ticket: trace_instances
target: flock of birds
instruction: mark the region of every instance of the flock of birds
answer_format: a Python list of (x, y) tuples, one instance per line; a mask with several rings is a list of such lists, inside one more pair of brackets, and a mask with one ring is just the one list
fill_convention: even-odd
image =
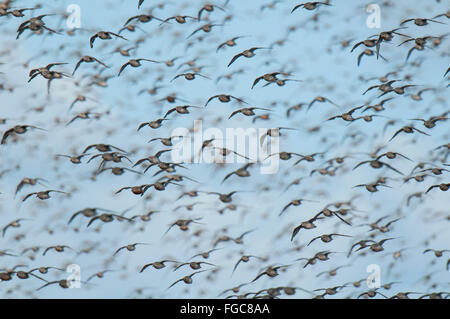
[[(81, 4), (81, 26), (70, 29), (65, 24), (72, 14), (50, 0), (39, 4), (18, 0), (0, 1), (0, 29), (3, 45), (0, 54), (0, 218), (2, 233), (0, 252), (0, 289), (2, 297), (85, 296), (251, 298), (419, 298), (442, 299), (450, 297), (449, 176), (450, 135), (448, 98), (450, 42), (447, 36), (450, 16), (449, 1), (382, 1), (380, 29), (366, 27), (366, 7), (358, 2), (340, 0), (303, 2), (277, 0), (264, 4), (259, 1), (163, 1), (101, 1)], [(194, 153), (215, 152), (215, 163), (173, 163), (169, 153), (184, 136), (170, 135), (177, 126), (192, 129), (194, 120), (203, 120), (203, 127), (267, 127), (260, 143), (272, 140), (279, 133), (280, 149), (267, 157), (279, 157), (279, 172), (266, 175), (257, 172), (265, 158), (254, 160), (236, 149), (224, 148), (218, 139), (206, 139)], [(380, 286), (366, 284), (368, 264), (379, 265)], [(72, 275), (67, 266), (79, 265), (81, 289), (70, 289)], [(246, 162), (223, 163), (231, 155)]]

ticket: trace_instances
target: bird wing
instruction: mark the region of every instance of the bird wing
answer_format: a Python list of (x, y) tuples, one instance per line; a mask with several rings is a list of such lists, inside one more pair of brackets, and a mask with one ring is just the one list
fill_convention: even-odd
[(359, 66), (362, 58), (365, 54), (364, 50), (361, 54), (359, 54), (357, 61), (357, 65), (359, 68)]
[(31, 193), (25, 196), (22, 201), (23, 203), (25, 201), (30, 197), (37, 194), (36, 192), (32, 193)]
[(79, 67), (83, 61), (83, 59), (80, 59), (76, 65), (74, 70), (72, 74), (72, 77), (74, 75), (76, 71)]
[(94, 60), (103, 66), (107, 68), (110, 68), (108, 66), (101, 61), (94, 57)]
[(262, 79), (263, 79), (263, 76), (261, 76), (255, 79), (251, 88), (252, 90), (256, 84)]
[(304, 6), (303, 2), (302, 4), (299, 4), (294, 7), (291, 11), (291, 13), (292, 13), (299, 8), (303, 6)]
[(242, 260), (242, 259), (241, 257), (235, 265), (233, 269), (232, 274), (233, 274), (238, 266)]
[(242, 52), (238, 54), (233, 57), (227, 66), (228, 67), (233, 63), (240, 57), (244, 55), (243, 54)]
[(153, 265), (153, 263), (150, 263), (145, 265), (141, 268), (140, 273), (142, 273), (147, 267), (148, 269), (148, 267)]
[(402, 129), (399, 129), (392, 137), (389, 141), (393, 140), (395, 137), (403, 131), (403, 127)]
[(213, 99), (218, 97), (218, 95), (216, 95), (211, 97), (210, 97), (207, 102), (206, 101), (205, 108), (209, 103), (209, 102), (213, 100)]
[(93, 45), (95, 41), (98, 36), (98, 34), (93, 35), (90, 39), (90, 47), (93, 48)]
[(128, 62), (123, 65), (122, 66), (119, 71), (118, 76), (120, 76), (120, 75), (123, 71), (130, 63)]
[(88, 223), (86, 227), (88, 227), (96, 220), (100, 218), (100, 216), (96, 216), (92, 218), (91, 218)]

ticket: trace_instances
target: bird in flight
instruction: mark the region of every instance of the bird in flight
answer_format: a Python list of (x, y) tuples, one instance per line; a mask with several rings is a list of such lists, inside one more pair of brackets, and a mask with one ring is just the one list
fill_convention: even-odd
[(97, 38), (103, 40), (107, 40), (112, 39), (112, 35), (113, 36), (120, 38), (124, 40), (128, 40), (127, 39), (116, 33), (107, 31), (100, 31), (98, 32), (90, 38), (90, 47), (93, 48), (94, 43)]
[(233, 57), (227, 66), (228, 67), (232, 64), (239, 58), (241, 57), (250, 58), (254, 57), (256, 55), (255, 51), (260, 50), (265, 50), (269, 49), (270, 51), (270, 48), (262, 47), (252, 47), (252, 48), (245, 50), (238, 54)]
[(331, 4), (330, 5), (329, 1), (313, 1), (311, 2), (307, 2), (296, 5), (291, 11), (291, 13), (292, 13), (299, 8), (303, 8), (307, 10), (313, 10), (322, 5), (330, 6)]

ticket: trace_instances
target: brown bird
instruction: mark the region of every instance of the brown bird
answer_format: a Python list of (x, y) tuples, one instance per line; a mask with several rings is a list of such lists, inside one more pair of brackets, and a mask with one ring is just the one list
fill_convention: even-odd
[(174, 226), (178, 226), (180, 230), (185, 231), (186, 231), (189, 229), (188, 227), (191, 223), (202, 224), (196, 221), (203, 219), (201, 218), (196, 218), (194, 219), (179, 219), (173, 223), (172, 223), (168, 229), (163, 235), (163, 236), (169, 232)]
[(393, 187), (387, 185), (383, 183), (381, 183), (377, 181), (377, 182), (372, 183), (368, 184), (360, 184), (353, 186), (353, 188), (360, 187), (365, 187), (367, 191), (371, 192), (371, 193), (379, 191), (377, 187), (381, 186), (391, 188)]
[(127, 152), (115, 146), (108, 144), (93, 144), (88, 146), (87, 146), (82, 153), (83, 154), (84, 154), (88, 151), (93, 148), (97, 149), (100, 152), (110, 152), (113, 150), (111, 149), (116, 149), (118, 151), (123, 153), (127, 153)]
[(161, 127), (162, 126), (162, 122), (165, 121), (170, 120), (168, 119), (161, 118), (153, 121), (147, 122), (142, 123), (138, 126), (137, 131), (141, 130), (143, 127), (148, 126), (153, 129), (157, 129)]
[(100, 169), (94, 174), (98, 175), (108, 170), (111, 170), (111, 172), (113, 175), (118, 176), (122, 175), (125, 171), (128, 171), (137, 174), (142, 174), (141, 172), (127, 168), (128, 167), (104, 167)]
[(374, 105), (370, 105), (365, 107), (361, 112), (362, 113), (366, 111), (371, 109), (375, 111), (376, 112), (380, 112), (384, 110), (385, 110), (384, 104), (389, 101), (393, 99), (394, 98), (387, 98)]
[(448, 292), (435, 292), (433, 293), (425, 294), (419, 297), (418, 299), (423, 299), (427, 297), (430, 299), (448, 299), (448, 298), (450, 295)]
[(340, 234), (334, 233), (330, 234), (326, 234), (315, 237), (306, 245), (308, 246), (313, 242), (318, 239), (320, 239), (322, 242), (327, 243), (331, 242), (333, 240), (333, 236), (350, 237), (352, 237), (353, 236)]
[(304, 268), (305, 268), (309, 265), (313, 265), (315, 264), (317, 260), (324, 261), (329, 260), (329, 255), (334, 253), (335, 252), (325, 251), (321, 251), (317, 253), (312, 257), (308, 258), (299, 258), (295, 260), (299, 261), (301, 260), (305, 260), (307, 261), (303, 267)]
[(89, 207), (76, 212), (71, 216), (68, 222), (68, 224), (72, 224), (71, 223), (77, 216), (81, 215), (88, 218), (96, 216), (99, 211), (110, 212), (114, 212), (112, 211), (107, 209), (101, 208), (95, 208)]
[(145, 222), (147, 222), (151, 220), (151, 216), (156, 213), (159, 213), (159, 211), (158, 211), (151, 210), (146, 213), (142, 215), (136, 215), (131, 217), (131, 218), (129, 219), (134, 220), (138, 218), (142, 221)]
[(136, 20), (142, 23), (147, 23), (153, 20), (154, 19), (158, 21), (163, 22), (163, 20), (156, 17), (150, 14), (149, 15), (143, 14), (139, 15), (138, 15), (131, 17), (125, 22), (124, 27), (126, 26), (131, 22), (135, 20)]
[(31, 10), (35, 10), (39, 8), (36, 7), (34, 8), (29, 8), (15, 9), (8, 11), (6, 11), (5, 15), (11, 15), (15, 17), (22, 17), (26, 16), (22, 13), (25, 11)]
[(316, 96), (308, 105), (307, 111), (308, 110), (317, 102), (324, 103), (324, 102), (328, 102), (337, 107), (338, 107), (338, 105), (329, 99), (325, 97), (321, 96)]
[(376, 40), (374, 39), (369, 39), (358, 42), (354, 45), (350, 52), (353, 52), (356, 48), (362, 44), (363, 45), (367, 48), (374, 47), (376, 44)]
[(31, 31), (36, 33), (43, 30), (44, 29), (53, 33), (59, 34), (58, 32), (52, 29), (48, 28), (43, 20), (41, 20), (45, 17), (53, 15), (51, 14), (45, 14), (35, 17), (33, 17), (26, 21), (21, 24), (18, 28), (17, 33), (16, 40), (18, 40), (21, 35), (24, 31), (28, 29)]
[(214, 242), (213, 247), (216, 247), (219, 243), (223, 242), (227, 242), (232, 241), (236, 243), (237, 244), (243, 244), (243, 238), (250, 233), (254, 231), (255, 230), (248, 230), (250, 231), (246, 231), (239, 236), (235, 238), (229, 237), (231, 236), (223, 235), (221, 236)]
[(177, 106), (167, 111), (163, 118), (165, 119), (168, 115), (174, 112), (176, 112), (179, 114), (189, 114), (189, 108), (201, 108), (197, 106), (186, 105), (182, 105), (184, 106)]
[(364, 292), (359, 295), (358, 295), (357, 299), (362, 298), (360, 297), (366, 296), (370, 298), (372, 298), (376, 296), (376, 295), (380, 295), (387, 299), (388, 299), (388, 297), (380, 292), (379, 292), (375, 290), (369, 290), (371, 291)]
[(218, 26), (223, 26), (223, 24), (210, 24), (208, 23), (194, 30), (187, 38), (189, 38), (195, 34), (200, 31), (207, 33), (211, 32), (212, 28)]
[(324, 291), (324, 293), (320, 295), (315, 296), (314, 299), (323, 299), (326, 295), (330, 295), (332, 296), (338, 293), (338, 291), (346, 287), (346, 285), (341, 285), (343, 286), (337, 286), (328, 288), (324, 288), (314, 289), (314, 291)]
[(445, 252), (450, 252), (450, 250), (441, 250), (431, 249), (427, 249), (422, 253), (426, 254), (424, 253), (433, 252), (437, 258), (442, 257)]
[(105, 270), (98, 272), (88, 277), (89, 278), (85, 281), (88, 282), (94, 278), (103, 278), (105, 273), (114, 271), (112, 270)]
[(133, 166), (134, 167), (143, 163), (147, 161), (152, 164), (157, 164), (161, 162), (159, 158), (160, 156), (166, 152), (168, 152), (172, 150), (170, 149), (164, 149), (166, 150), (161, 150), (159, 151), (154, 155), (149, 156), (141, 159), (136, 162)]
[(312, 229), (318, 227), (313, 223), (316, 221), (322, 218), (315, 216), (307, 221), (303, 221), (301, 224), (294, 228), (293, 232), (291, 236), (291, 242), (303, 227), (304, 230), (305, 229)]
[(376, 48), (377, 58), (378, 59), (379, 55), (381, 58), (381, 55), (379, 53), (380, 47), (382, 42), (391, 42), (394, 37), (394, 33), (395, 35), (399, 35), (405, 37), (410, 37), (408, 36), (397, 32), (398, 30), (405, 29), (405, 27), (401, 27), (388, 31), (384, 31), (379, 34), (378, 37), (376, 44)]
[(71, 249), (69, 250), (75, 251), (74, 249), (66, 245), (54, 245), (56, 246), (51, 246), (46, 248), (43, 253), (42, 255), (44, 256), (48, 251), (53, 250), (54, 250), (59, 253), (60, 252), (64, 252), (66, 248)]
[(91, 155), (91, 154), (72, 155), (57, 154), (56, 153), (55, 157), (64, 157), (69, 158), (70, 162), (74, 164), (80, 164), (82, 163), (81, 160), (83, 157)]
[[(236, 175), (240, 177), (249, 177), (250, 175), (248, 168), (254, 163), (249, 163), (240, 168), (227, 174), (222, 181), (222, 184), (226, 180), (233, 175)], [(233, 151), (230, 152), (232, 152), (238, 155), (240, 155), (239, 154)]]
[(79, 113), (74, 117), (67, 123), (66, 124), (67, 127), (69, 125), (78, 119), (90, 119), (93, 114), (95, 119), (99, 119), (101, 117), (102, 113), (86, 111), (85, 112)]
[(278, 216), (280, 216), (291, 206), (299, 206), (304, 202), (317, 202), (317, 201), (305, 199), (295, 199), (291, 201), (286, 205), (285, 205), (281, 211)]
[(312, 162), (314, 162), (316, 156), (321, 156), (322, 158), (324, 153), (325, 155), (325, 152), (317, 152), (315, 153), (314, 153), (306, 155), (301, 155), (300, 154), (301, 158), (295, 162), (293, 166), (297, 165), (298, 164), (303, 161)]
[(232, 274), (234, 273), (238, 266), (241, 262), (247, 263), (252, 258), (260, 260), (265, 260), (264, 258), (256, 256), (250, 255), (245, 255), (241, 257), (240, 258), (235, 265), (233, 269)]
[(30, 79), (27, 81), (30, 82), (34, 77), (32, 76), (35, 76), (37, 74), (47, 73), (51, 71), (51, 68), (55, 66), (69, 64), (67, 63), (52, 63), (45, 66), (46, 67), (41, 67), (33, 69), (30, 70), (29, 75)]
[(15, 195), (26, 185), (29, 185), (33, 186), (37, 184), (44, 186), (46, 186), (40, 181), (47, 183), (48, 183), (48, 181), (42, 178), (29, 178), (25, 177), (27, 178), (23, 178), (19, 183), (16, 188)]
[(233, 200), (232, 199), (231, 197), (236, 193), (241, 192), (239, 191), (233, 191), (227, 194), (223, 194), (216, 192), (207, 192), (207, 194), (219, 195), (219, 200), (224, 203), (229, 203)]
[(223, 79), (232, 80), (234, 75), (239, 74), (245, 73), (243, 69), (240, 69), (223, 75), (218, 76), (216, 79), (216, 84)]
[(353, 169), (354, 170), (362, 165), (366, 164), (368, 163), (372, 168), (377, 169), (384, 167), (386, 167), (396, 172), (401, 175), (405, 175), (404, 174), (390, 165), (386, 163), (379, 160), (381, 157), (385, 156), (389, 158), (395, 158), (398, 153), (395, 153), (389, 152), (381, 155), (377, 158), (373, 160), (369, 160), (363, 161), (357, 164)]
[(363, 249), (370, 246), (368, 245), (371, 243), (375, 243), (375, 241), (371, 240), (361, 240), (351, 246), (351, 248), (347, 256), (348, 257), (350, 256), (353, 251), (354, 248), (358, 246), (359, 246), (357, 250), (356, 251)]
[(407, 19), (401, 22), (400, 25), (403, 25), (407, 23), (407, 22), (414, 21), (414, 24), (418, 26), (424, 26), (428, 24), (428, 22), (432, 22), (441, 24), (445, 24), (441, 22), (433, 19), (419, 18), (409, 18), (411, 19)]
[(414, 87), (417, 85), (403, 85), (405, 86), (395, 87), (388, 89), (382, 93), (377, 97), (379, 97), (383, 96), (391, 92), (393, 92), (397, 94), (398, 95), (403, 95), (405, 93), (405, 89), (410, 87)]
[(251, 282), (254, 282), (263, 276), (266, 275), (271, 278), (275, 277), (279, 275), (278, 270), (286, 269), (287, 268), (291, 266), (292, 265), (283, 265), (281, 266), (275, 266), (277, 267), (270, 266), (266, 268), (266, 270), (256, 276)]
[[(363, 95), (367, 93), (369, 91), (376, 88), (383, 92), (386, 92), (391, 90), (392, 88), (393, 90), (392, 84), (400, 80), (390, 80), (390, 81), (376, 85), (374, 85), (368, 88), (363, 94)], [(388, 101), (389, 99), (385, 100)], [(392, 99), (391, 97), (390, 99)]]
[(210, 78), (206, 76), (199, 73), (193, 73), (189, 72), (187, 73), (183, 73), (179, 74), (172, 78), (170, 82), (171, 82), (180, 77), (184, 77), (185, 79), (189, 81), (193, 80), (198, 76), (208, 79), (210, 79)]
[[(378, 242), (376, 242), (370, 245), (369, 248), (374, 252), (379, 252), (384, 250), (384, 248), (382, 246), (385, 242), (390, 240), (397, 239), (395, 238), (386, 238), (388, 239), (384, 239)], [(358, 250), (360, 250), (359, 248)]]
[(238, 37), (233, 37), (233, 38), (226, 41), (222, 43), (217, 47), (216, 52), (216, 53), (221, 49), (227, 46), (230, 47), (234, 47), (236, 44), (236, 40), (245, 37), (243, 36), (236, 36)]
[[(374, 51), (370, 49), (366, 49), (360, 53), (357, 60), (357, 66), (359, 67), (363, 56), (372, 56), (374, 55)], [(383, 59), (385, 62), (389, 61), (380, 54), (377, 55)]]
[(292, 79), (277, 79), (277, 80), (273, 82), (269, 82), (263, 85), (263, 87), (270, 86), (268, 85), (275, 84), (280, 87), (284, 86), (286, 83), (291, 81), (296, 82), (303, 82), (302, 80)]
[(425, 88), (420, 90), (416, 93), (412, 94), (409, 95), (411, 96), (412, 100), (417, 101), (421, 101), (423, 99), (422, 96), (423, 93), (429, 91), (435, 91), (435, 89), (433, 88)]
[(115, 217), (118, 221), (122, 221), (125, 220), (129, 222), (134, 222), (134, 220), (127, 218), (124, 217), (120, 215), (114, 214), (103, 213), (103, 214), (92, 217), (89, 221), (86, 227), (88, 227), (94, 222), (97, 220), (99, 220), (105, 223), (107, 223), (111, 222), (115, 220)]
[(170, 21), (171, 20), (175, 20), (177, 23), (182, 24), (186, 23), (187, 19), (199, 20), (196, 18), (191, 16), (185, 15), (177, 15), (175, 16), (174, 16), (167, 18), (162, 21), (160, 25), (161, 25)]
[(212, 263), (200, 261), (198, 262), (193, 261), (191, 262), (186, 262), (181, 264), (174, 268), (174, 272), (175, 271), (182, 267), (186, 265), (189, 265), (191, 269), (196, 270), (200, 269), (202, 264), (204, 264), (212, 266), (217, 266), (213, 264)]
[(147, 243), (132, 243), (134, 244), (129, 244), (121, 247), (117, 249), (113, 255), (114, 256), (122, 250), (125, 249), (129, 251), (133, 251), (135, 250), (137, 245), (151, 245)]
[(68, 280), (63, 279), (63, 280), (47, 282), (46, 284), (42, 286), (35, 290), (38, 291), (44, 288), (54, 284), (57, 284), (62, 288), (66, 289), (70, 287), (70, 281)]
[(196, 257), (200, 257), (201, 256), (202, 258), (207, 259), (209, 258), (211, 253), (218, 250), (220, 250), (223, 248), (214, 248), (208, 251), (202, 252), (193, 256), (190, 258), (188, 259), (190, 260)]
[(253, 89), (256, 84), (263, 80), (269, 83), (277, 81), (277, 75), (281, 74), (286, 75), (288, 75), (287, 74), (280, 72), (274, 72), (272, 73), (267, 73), (263, 75), (256, 78), (253, 83), (251, 89)]
[(220, 296), (230, 291), (231, 292), (238, 293), (240, 290), (240, 288), (246, 285), (248, 285), (248, 283), (245, 283), (241, 284), (232, 288), (228, 289), (225, 290), (220, 293), (219, 296)]
[(358, 106), (351, 109), (347, 112), (329, 118), (328, 121), (331, 120), (333, 120), (337, 118), (341, 118), (345, 121), (352, 121), (356, 119), (352, 117), (352, 115), (355, 111), (360, 109), (366, 105), (360, 105), (362, 106)]
[(336, 217), (346, 224), (350, 226), (351, 226), (351, 223), (344, 219), (340, 216), (341, 214), (344, 215), (342, 212), (346, 210), (342, 209), (335, 211), (333, 211), (327, 208), (326, 208), (317, 213), (314, 218), (319, 219), (321, 216), (326, 217), (331, 217), (335, 216)]
[(3, 227), (2, 232), (2, 237), (4, 237), (6, 232), (10, 227), (15, 228), (19, 228), (21, 226), (20, 222), (25, 220), (29, 220), (31, 219), (23, 218), (19, 218), (9, 223), (5, 226)]
[(422, 121), (424, 126), (429, 129), (433, 128), (436, 126), (436, 122), (441, 121), (446, 121), (449, 119), (445, 116), (434, 116), (428, 119), (423, 119), (419, 118), (411, 119), (410, 120), (418, 121)]

